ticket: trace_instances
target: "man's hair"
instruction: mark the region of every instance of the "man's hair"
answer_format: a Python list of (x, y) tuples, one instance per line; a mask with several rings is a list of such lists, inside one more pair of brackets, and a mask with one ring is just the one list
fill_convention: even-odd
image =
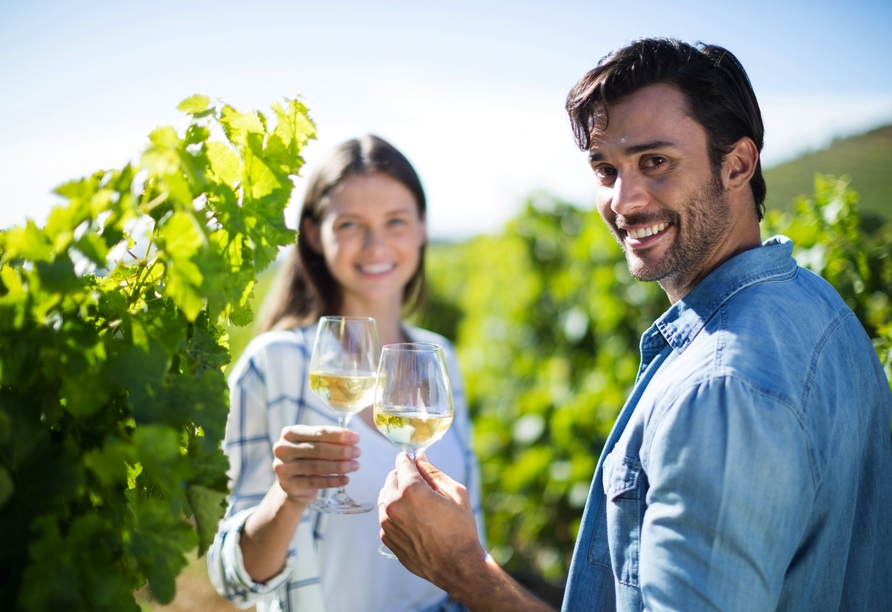
[[(606, 56), (574, 86), (567, 96), (566, 106), (577, 145), (584, 151), (589, 151), (593, 132), (606, 129), (609, 120), (608, 108), (650, 85), (665, 84), (675, 87), (686, 96), (689, 114), (706, 130), (709, 157), (714, 170), (718, 169), (735, 142), (745, 136), (751, 138), (760, 152), (763, 146), (764, 128), (758, 103), (745, 70), (734, 55), (722, 47), (700, 43), (695, 46), (673, 39), (643, 38), (616, 49)], [(764, 216), (765, 183), (759, 160), (750, 183), (759, 220)]]

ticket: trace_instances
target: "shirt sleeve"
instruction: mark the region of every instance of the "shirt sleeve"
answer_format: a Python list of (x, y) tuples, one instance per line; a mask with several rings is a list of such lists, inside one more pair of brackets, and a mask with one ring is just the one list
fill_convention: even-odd
[(246, 570), (240, 548), (240, 537), (247, 519), (255, 510), (274, 482), (272, 446), (268, 420), (266, 416), (268, 396), (264, 355), (255, 351), (246, 355), (233, 370), (230, 380), (230, 410), (223, 447), (230, 463), (229, 475), (231, 491), (227, 511), (207, 555), (209, 577), (217, 592), (240, 608), (247, 608), (284, 585), (291, 573), (293, 555), (290, 550), (284, 568), (279, 574), (263, 583), (254, 582)]
[(807, 436), (796, 410), (776, 396), (771, 396), (731, 376), (696, 384), (654, 415), (642, 446), (641, 463), (649, 483), (640, 536), (641, 543), (639, 577), (643, 599), (647, 610), (774, 610), (778, 603), (784, 577), (797, 548), (813, 502), (816, 483)]
[(237, 513), (222, 522), (214, 542), (207, 555), (209, 578), (218, 593), (227, 599), (240, 609), (245, 609), (255, 605), (261, 599), (285, 586), (291, 574), (294, 556), (290, 555), (286, 558), (286, 564), (280, 573), (263, 583), (254, 582), (245, 568), (240, 545), (241, 532), (248, 517), (256, 510), (256, 506)]

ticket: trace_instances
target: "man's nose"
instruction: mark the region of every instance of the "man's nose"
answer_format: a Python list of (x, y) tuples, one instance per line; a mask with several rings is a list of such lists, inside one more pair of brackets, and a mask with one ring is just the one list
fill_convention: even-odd
[(647, 202), (647, 194), (641, 177), (637, 176), (633, 173), (625, 173), (617, 176), (614, 183), (611, 204), (611, 208), (615, 214), (626, 215), (638, 208), (646, 206)]

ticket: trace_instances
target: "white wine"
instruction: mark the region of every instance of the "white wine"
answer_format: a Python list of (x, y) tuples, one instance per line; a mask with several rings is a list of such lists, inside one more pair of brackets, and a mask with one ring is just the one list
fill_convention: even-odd
[(309, 375), (309, 382), (311, 390), (315, 393), (333, 409), (337, 411), (349, 414), (355, 414), (372, 404), (374, 395), (376, 376), (370, 373), (352, 373), (316, 371), (311, 371)]
[(418, 450), (424, 450), (442, 437), (451, 425), (453, 418), (452, 413), (434, 413), (430, 414), (413, 410), (412, 407), (392, 406), (384, 406), (375, 410), (374, 421), (379, 431), (390, 440), (405, 450), (413, 449)]

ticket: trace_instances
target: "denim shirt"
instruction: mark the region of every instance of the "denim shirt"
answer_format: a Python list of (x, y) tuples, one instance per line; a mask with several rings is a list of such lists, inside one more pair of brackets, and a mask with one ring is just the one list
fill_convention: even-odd
[(890, 441), (891, 387), (868, 337), (853, 313), (827, 282), (794, 262), (790, 240), (780, 236), (725, 262), (665, 313), (641, 338), (641, 364), (636, 384), (609, 437), (596, 470), (575, 549), (563, 606), (563, 611), (624, 610), (892, 610), (892, 445)]

